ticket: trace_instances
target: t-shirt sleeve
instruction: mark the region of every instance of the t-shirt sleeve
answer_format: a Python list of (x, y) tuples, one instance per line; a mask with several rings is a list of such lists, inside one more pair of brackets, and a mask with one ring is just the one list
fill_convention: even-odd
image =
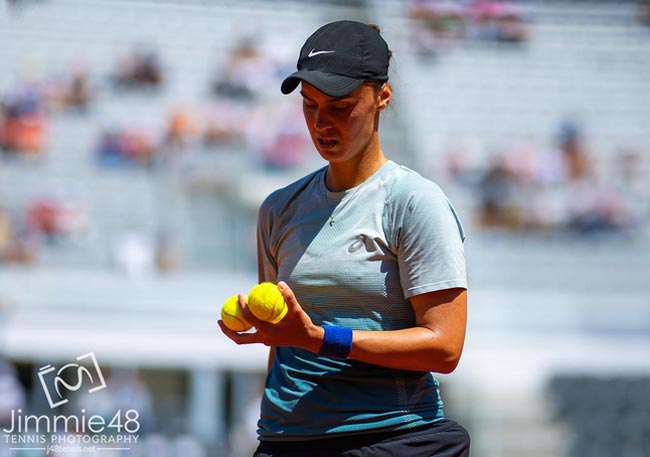
[(271, 249), (271, 232), (272, 226), (271, 207), (270, 200), (267, 198), (261, 206), (258, 214), (257, 233), (257, 250), (258, 272), (258, 281), (261, 282), (267, 281), (277, 283), (277, 265)]
[(394, 215), (392, 236), (398, 260), (400, 280), (406, 298), (424, 293), (452, 288), (467, 288), (466, 268), (463, 243), (465, 238), (464, 230), (455, 209), (442, 191), (435, 183), (422, 178), (409, 183), (408, 187), (401, 189), (392, 202)]

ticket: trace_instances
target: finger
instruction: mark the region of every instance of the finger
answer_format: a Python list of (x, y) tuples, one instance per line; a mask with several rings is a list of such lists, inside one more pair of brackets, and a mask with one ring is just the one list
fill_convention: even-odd
[(238, 296), (240, 306), (242, 310), (243, 317), (252, 325), (259, 329), (260, 325), (264, 325), (264, 321), (260, 320), (253, 315), (248, 307), (245, 296), (241, 292)]
[(233, 339), (236, 337), (237, 334), (238, 333), (228, 328), (225, 324), (220, 318), (217, 322), (217, 323), (221, 330), (228, 338)]
[(239, 334), (239, 333), (227, 327), (224, 322), (220, 318), (217, 322), (222, 332), (229, 338), (233, 340), (237, 339)]
[(225, 335), (230, 339), (237, 344), (248, 344), (259, 343), (263, 342), (259, 339), (257, 332), (251, 333), (242, 333), (236, 332), (230, 329), (226, 326), (222, 320), (218, 320), (217, 322), (220, 328)]
[(257, 332), (253, 333), (235, 333), (235, 337), (232, 339), (236, 344), (241, 345), (260, 343), (265, 344), (260, 338)]
[(293, 292), (290, 288), (284, 281), (279, 281), (278, 286), (284, 298), (286, 303), (289, 310), (294, 311), (300, 308), (300, 306)]

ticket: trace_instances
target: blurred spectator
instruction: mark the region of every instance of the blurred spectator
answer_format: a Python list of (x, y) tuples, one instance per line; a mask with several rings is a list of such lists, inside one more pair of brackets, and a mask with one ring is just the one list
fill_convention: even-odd
[(143, 231), (135, 229), (130, 229), (117, 238), (113, 245), (113, 257), (118, 269), (131, 278), (138, 278), (151, 275), (155, 270), (155, 248), (152, 239)]
[(18, 86), (9, 90), (0, 101), (0, 152), (4, 151), (16, 156), (33, 156), (45, 150), (48, 134), (49, 119), (52, 113), (63, 110), (73, 110), (84, 112), (89, 107), (93, 97), (88, 76), (85, 70), (77, 68), (62, 77), (30, 79), (20, 82)]
[(17, 15), (22, 14), (24, 10), (31, 6), (36, 5), (43, 0), (7, 0), (6, 4), (7, 6), (7, 10), (9, 13), (13, 13)]
[(11, 428), (12, 416), (12, 410), (17, 410), (25, 407), (26, 403), (26, 396), (25, 390), (18, 378), (16, 370), (10, 363), (0, 359), (0, 429)]
[(619, 196), (606, 185), (602, 185), (594, 181), (585, 181), (572, 184), (569, 202), (569, 213), (568, 228), (587, 233), (613, 230), (624, 228), (624, 220)]
[(91, 100), (91, 94), (87, 74), (80, 73), (72, 76), (68, 93), (66, 98), (67, 106), (83, 109), (87, 108)]
[(96, 153), (100, 164), (104, 166), (138, 166), (149, 168), (154, 165), (155, 157), (158, 146), (152, 134), (142, 129), (133, 128), (122, 130), (118, 129), (106, 130), (101, 134), (98, 145), (96, 149)]
[(39, 236), (43, 236), (46, 240), (51, 242), (55, 241), (78, 234), (88, 227), (88, 217), (84, 209), (75, 205), (71, 202), (62, 202), (55, 198), (49, 197), (42, 197), (34, 200), (27, 206), (27, 223), (29, 230)]
[(525, 18), (525, 11), (520, 7), (508, 2), (485, 0), (477, 0), (465, 3), (452, 1), (438, 0), (414, 0), (407, 5), (407, 15), (413, 20), (414, 26), (412, 32), (411, 42), (416, 52), (423, 56), (430, 56), (448, 49), (457, 43), (465, 42), (469, 40), (489, 42), (519, 43), (525, 42), (528, 38), (528, 28)]
[(27, 86), (22, 90), (16, 91), (7, 96), (0, 104), (0, 149), (15, 154), (34, 154), (42, 151), (45, 143), (47, 122), (44, 112), (44, 101), (42, 92), (40, 87), (32, 86)]
[(160, 145), (157, 149), (155, 161), (158, 166), (169, 170), (176, 169), (185, 164), (191, 159), (191, 154), (196, 145), (200, 132), (199, 127), (192, 112), (187, 109), (175, 109), (167, 116), (165, 129)]
[(57, 202), (47, 198), (42, 198), (33, 202), (28, 209), (28, 225), (30, 229), (51, 239), (54, 238), (62, 232), (62, 228), (60, 223), (61, 217), (61, 209)]
[(263, 152), (264, 166), (270, 170), (283, 170), (292, 168), (304, 162), (305, 153), (309, 145), (301, 132), (290, 129), (287, 129), (282, 131), (278, 131), (273, 141)]
[(640, 23), (646, 27), (650, 27), (650, 0), (643, 0), (638, 3), (637, 13), (637, 17)]
[(156, 247), (155, 260), (157, 271), (160, 273), (167, 273), (177, 269), (180, 265), (180, 254), (175, 243), (174, 237), (167, 230), (160, 230), (157, 235), (156, 242)]
[(304, 164), (307, 159), (314, 156), (312, 152), (313, 146), (310, 138), (303, 127), (303, 117), (302, 110), (293, 105), (285, 105), (277, 104), (269, 117), (274, 120), (270, 130), (271, 134), (266, 143), (261, 149), (263, 165), (270, 170), (286, 170)]
[(34, 262), (37, 256), (37, 247), (33, 238), (29, 237), (27, 233), (22, 233), (18, 232), (7, 214), (0, 209), (0, 264), (5, 263), (10, 263), (26, 264)]
[(412, 41), (417, 53), (424, 56), (432, 55), (445, 50), (451, 45), (465, 36), (465, 23), (463, 6), (457, 2), (449, 1), (415, 0), (408, 5), (408, 15), (414, 22)]
[(86, 71), (81, 69), (76, 69), (58, 79), (47, 81), (46, 86), (48, 111), (51, 112), (62, 110), (70, 110), (83, 113), (88, 109), (93, 99), (93, 95), (88, 75)]
[(571, 121), (567, 121), (561, 124), (557, 138), (557, 149), (555, 153), (559, 157), (561, 166), (560, 183), (566, 188), (565, 201), (567, 211), (566, 215), (565, 226), (582, 232), (592, 232), (624, 228), (624, 217), (622, 213), (621, 199), (608, 182), (595, 174), (594, 161), (586, 145), (582, 132), (577, 124)]
[(212, 89), (214, 94), (218, 96), (246, 102), (255, 100), (266, 91), (268, 87), (272, 86), (275, 79), (275, 63), (257, 48), (252, 39), (245, 39), (232, 50), (224, 69), (215, 79)]
[(520, 210), (514, 198), (516, 191), (516, 178), (507, 168), (503, 157), (497, 157), (492, 162), (479, 183), (479, 192), (481, 196), (479, 223), (483, 228), (498, 228), (515, 229), (520, 227), (522, 216)]
[(497, 19), (497, 41), (508, 43), (521, 43), (528, 40), (528, 26), (522, 18), (523, 15), (519, 9), (511, 6), (506, 8)]
[(465, 16), (468, 18), (467, 23), (467, 31), (466, 38), (475, 40), (490, 41), (509, 43), (517, 43), (524, 42), (528, 37), (527, 26), (524, 20), (524, 12), (522, 8), (510, 3), (498, 1), (483, 0), (479, 0), (470, 4), (467, 8)]
[(89, 107), (93, 98), (93, 94), (90, 83), (89, 77), (86, 71), (80, 69), (76, 69), (64, 78), (58, 100), (60, 107), (69, 110), (74, 110), (80, 112), (85, 112)]
[(645, 220), (650, 219), (650, 187), (648, 183), (650, 180), (650, 176), (648, 172), (647, 160), (641, 150), (633, 147), (620, 148), (615, 157), (614, 180), (613, 187), (621, 199), (621, 206), (626, 225), (632, 227), (638, 226)]
[(2, 258), (2, 254), (5, 250), (13, 236), (11, 224), (8, 216), (0, 209), (0, 258)]
[(152, 50), (136, 49), (129, 55), (119, 60), (117, 67), (113, 76), (113, 81), (118, 88), (131, 89), (139, 89), (156, 88), (162, 85), (164, 79), (162, 67), (156, 52)]
[(460, 138), (454, 138), (452, 142), (445, 146), (444, 159), (442, 163), (443, 170), (439, 170), (440, 164), (436, 161), (430, 165), (432, 175), (434, 175), (442, 171), (450, 178), (462, 184), (470, 186), (475, 184), (482, 176), (487, 165), (486, 160), (487, 154), (486, 147), (481, 140), (476, 139)]
[(588, 179), (592, 173), (590, 159), (583, 137), (582, 133), (577, 125), (572, 122), (566, 122), (561, 125), (558, 137), (558, 147), (560, 155), (564, 168), (565, 179), (572, 181), (584, 179)]
[(529, 143), (515, 144), (484, 167), (470, 157), (468, 148), (456, 147), (448, 152), (447, 166), (451, 177), (461, 184), (474, 187), (477, 195), (477, 210), (479, 223), (482, 227), (512, 230), (573, 230), (583, 233), (592, 233), (626, 231), (638, 227), (650, 217), (650, 195), (645, 168), (641, 164), (642, 155), (638, 151), (627, 149), (620, 152), (612, 167), (604, 167), (599, 173), (594, 156), (590, 151), (582, 131), (577, 123), (569, 121), (561, 124), (553, 148), (543, 149)]
[(233, 144), (242, 144), (245, 140), (245, 133), (244, 128), (249, 115), (249, 111), (240, 106), (221, 102), (211, 103), (210, 108), (204, 113), (203, 145), (208, 148), (218, 147)]
[(170, 114), (167, 121), (167, 128), (165, 133), (165, 137), (163, 141), (164, 146), (168, 148), (181, 149), (189, 145), (191, 141), (195, 138), (198, 132), (198, 129), (191, 113), (185, 109), (176, 109)]

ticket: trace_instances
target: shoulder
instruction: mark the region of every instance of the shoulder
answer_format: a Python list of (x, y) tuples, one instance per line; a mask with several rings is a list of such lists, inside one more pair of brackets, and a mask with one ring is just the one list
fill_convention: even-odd
[(450, 232), (459, 233), (461, 241), (465, 239), (465, 234), (459, 216), (448, 197), (437, 183), (404, 166), (398, 165), (392, 169), (386, 178), (386, 185), (388, 198), (386, 207), (388, 219), (390, 221), (393, 232), (400, 233), (400, 229), (419, 227), (423, 230), (433, 231), (449, 229)]
[(305, 192), (311, 185), (316, 184), (319, 174), (323, 172), (325, 168), (321, 168), (285, 186), (274, 191), (265, 198), (260, 207), (260, 214), (280, 213), (284, 208), (288, 207), (297, 200), (305, 197)]
[(444, 192), (438, 184), (415, 171), (405, 166), (396, 164), (385, 177), (385, 184), (390, 202), (399, 206), (405, 204), (417, 202), (419, 200), (427, 200), (433, 202), (446, 202), (447, 198)]

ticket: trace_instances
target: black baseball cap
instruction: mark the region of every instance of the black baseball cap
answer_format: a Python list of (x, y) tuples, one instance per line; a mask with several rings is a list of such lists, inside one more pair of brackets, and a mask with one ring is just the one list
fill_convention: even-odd
[(364, 23), (346, 20), (341, 20), (324, 25), (314, 32), (306, 41), (301, 50), (297, 65), (297, 71), (288, 76), (283, 82), (281, 88), (282, 93), (289, 94), (303, 81), (312, 85), (325, 94), (335, 97), (346, 95), (366, 81), (387, 81), (390, 53), (386, 43), (377, 30)]

